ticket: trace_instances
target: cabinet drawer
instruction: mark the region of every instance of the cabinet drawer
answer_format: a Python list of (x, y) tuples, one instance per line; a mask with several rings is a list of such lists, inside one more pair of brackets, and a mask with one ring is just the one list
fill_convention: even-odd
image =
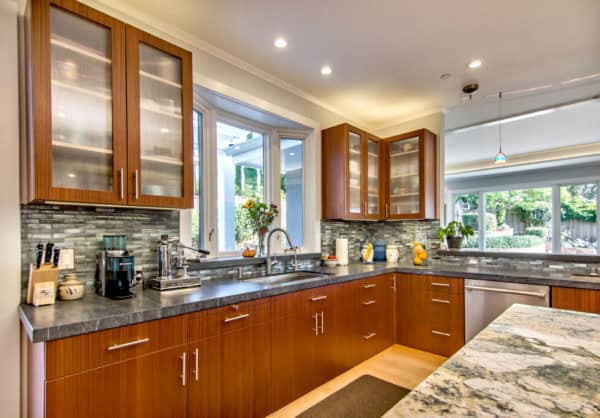
[(269, 298), (234, 304), (206, 311), (205, 315), (206, 326), (202, 328), (204, 335), (201, 337), (206, 337), (238, 330), (260, 324), (268, 321), (270, 314), (270, 299)]
[(449, 278), (445, 277), (429, 276), (427, 280), (433, 296), (434, 298), (439, 297), (444, 297), (450, 295), (462, 294), (464, 290), (463, 284), (464, 282), (462, 278)]
[(149, 353), (185, 343), (187, 335), (187, 316), (176, 316), (170, 318), (158, 320), (71, 337), (53, 341), (46, 342), (46, 379), (51, 379), (91, 369), (97, 367), (137, 357)]

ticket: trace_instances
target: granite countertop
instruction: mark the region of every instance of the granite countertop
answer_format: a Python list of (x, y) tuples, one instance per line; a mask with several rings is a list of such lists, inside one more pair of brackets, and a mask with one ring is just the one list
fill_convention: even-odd
[(410, 264), (396, 264), (376, 263), (371, 265), (357, 264), (332, 268), (323, 267), (312, 270), (329, 274), (322, 277), (278, 284), (259, 284), (231, 279), (216, 279), (206, 280), (202, 287), (161, 292), (150, 289), (135, 289), (136, 298), (118, 301), (95, 295), (91, 288), (86, 289), (86, 296), (80, 301), (58, 301), (53, 305), (39, 307), (23, 304), (18, 307), (22, 324), (31, 341), (36, 342), (47, 341), (90, 332), (162, 318), (290, 292), (393, 272), (468, 278), (595, 289), (600, 289), (600, 280), (588, 279), (570, 279), (570, 273), (549, 273), (538, 270), (508, 270), (504, 267), (500, 268), (486, 267), (475, 265), (448, 265), (440, 263), (422, 267), (417, 267)]
[(472, 416), (558, 417), (562, 416), (575, 417), (600, 416), (600, 316), (591, 314), (522, 305), (513, 305), (418, 386), (387, 413), (384, 418), (407, 417)]

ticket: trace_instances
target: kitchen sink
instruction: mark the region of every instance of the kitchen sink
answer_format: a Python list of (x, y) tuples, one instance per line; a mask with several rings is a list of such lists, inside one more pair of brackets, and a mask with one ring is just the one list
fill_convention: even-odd
[(296, 272), (277, 274), (249, 279), (244, 280), (248, 282), (260, 284), (278, 284), (288, 282), (314, 278), (323, 277), (327, 276), (327, 273), (320, 273), (304, 271), (298, 271)]

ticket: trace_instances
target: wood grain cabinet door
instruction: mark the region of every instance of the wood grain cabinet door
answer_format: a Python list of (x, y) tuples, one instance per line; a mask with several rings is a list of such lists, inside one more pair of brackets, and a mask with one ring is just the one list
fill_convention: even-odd
[(552, 287), (552, 307), (554, 308), (572, 310), (600, 314), (600, 291), (598, 290), (578, 289), (574, 288)]
[(128, 180), (128, 204), (133, 205), (179, 208), (193, 208), (193, 160), (192, 128), (193, 122), (191, 53), (156, 37), (127, 25), (126, 37), (127, 47)]
[(209, 418), (222, 416), (221, 409), (221, 380), (220, 347), (219, 340), (217, 336), (197, 341), (188, 345), (187, 353), (189, 361), (188, 364), (188, 379), (187, 418)]
[(113, 204), (125, 204), (127, 200), (127, 185), (125, 179), (127, 167), (126, 99), (125, 26), (122, 22), (73, 0), (32, 0), (26, 17), (28, 32), (28, 112), (29, 124), (27, 152), (29, 165), (28, 201), (54, 201)]
[(83, 417), (106, 418), (161, 418), (186, 417), (187, 382), (183, 381), (185, 345), (167, 350), (108, 366), (48, 381), (46, 385), (46, 418), (79, 418)]

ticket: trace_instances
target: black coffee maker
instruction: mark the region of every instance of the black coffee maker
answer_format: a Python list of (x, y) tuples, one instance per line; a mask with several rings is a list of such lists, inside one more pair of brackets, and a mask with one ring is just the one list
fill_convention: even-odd
[(96, 292), (100, 295), (115, 299), (124, 299), (136, 296), (130, 290), (133, 281), (135, 277), (135, 258), (129, 254), (126, 248), (126, 237), (123, 235), (106, 235), (103, 237), (104, 245), (104, 250), (99, 252), (97, 256), (97, 265), (95, 281), (96, 283)]

